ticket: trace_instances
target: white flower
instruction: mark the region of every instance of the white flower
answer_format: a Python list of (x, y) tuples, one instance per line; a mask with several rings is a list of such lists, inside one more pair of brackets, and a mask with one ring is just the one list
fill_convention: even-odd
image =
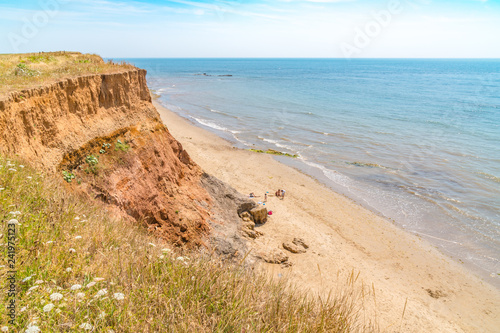
[(82, 292), (80, 292), (76, 294), (75, 297), (79, 299), (86, 297), (84, 296), (86, 295)]
[(12, 211), (10, 212), (9, 213), (9, 214), (14, 215), (19, 215), (22, 213), (19, 211)]
[(24, 168), (24, 165), (19, 165), (20, 168)]
[[(0, 265), (0, 269), (1, 268), (7, 267), (4, 265)], [(3, 235), (2, 234), (2, 236), (3, 236)], [(1, 238), (1, 237), (0, 236), (0, 238)]]
[(21, 313), (27, 310), (27, 309), (26, 305), (24, 308), (23, 306), (20, 310)]
[(106, 295), (108, 293), (107, 289), (103, 289), (99, 290), (96, 294), (95, 297), (100, 297)]
[(82, 239), (82, 236), (76, 236), (75, 238), (76, 240), (81, 239)]
[(80, 220), (80, 218), (78, 216), (73, 219), (77, 220)]
[(40, 286), (36, 285), (34, 286), (33, 286), (27, 290), (29, 291), (27, 292), (31, 292), (31, 291), (36, 289)]
[(90, 288), (94, 286), (95, 284), (96, 286), (96, 282), (91, 282), (87, 284), (86, 287), (86, 288)]
[(164, 259), (166, 257), (164, 255), (160, 255), (159, 257), (160, 259)]
[(70, 253), (74, 253), (77, 251), (73, 248), (70, 248), (69, 251)]
[(8, 332), (9, 330), (8, 326), (3, 326), (1, 329), (2, 332)]
[(63, 295), (59, 293), (54, 293), (50, 295), (50, 299), (53, 301), (57, 301), (62, 299), (63, 297)]
[(45, 312), (49, 312), (54, 308), (54, 304), (50, 303), (48, 304), (43, 307), (43, 311)]
[(6, 188), (0, 187), (0, 191), (4, 190)]
[(12, 219), (8, 221), (8, 224), (14, 224), (19, 225), (19, 223), (17, 219)]
[(97, 277), (93, 279), (95, 280), (93, 281), (99, 282), (105, 280), (104, 278)]
[(149, 243), (150, 246), (156, 247), (156, 245), (152, 243)]
[(40, 331), (40, 330), (36, 325), (32, 325), (30, 323), (28, 327), (25, 332), (26, 333), (39, 333)]
[(160, 251), (168, 253), (172, 251), (171, 250), (167, 248), (164, 248)]
[(104, 319), (106, 315), (106, 312), (102, 311), (101, 311), (98, 317), (100, 319)]
[(30, 176), (26, 176), (28, 177), (26, 178), (31, 180), (33, 178)]
[(68, 272), (68, 273), (72, 271), (72, 269), (73, 268), (69, 267), (68, 268), (67, 267), (65, 271)]
[(29, 276), (25, 278), (21, 281), (23, 282), (26, 282), (30, 280), (32, 277), (33, 276)]
[(9, 171), (16, 172), (17, 170), (13, 168), (8, 169)]
[(117, 300), (123, 300), (125, 297), (126, 296), (122, 293), (114, 293), (113, 297)]
[(77, 290), (82, 288), (82, 285), (78, 284), (73, 285), (70, 289), (73, 290)]
[(41, 284), (45, 282), (42, 280), (38, 280), (34, 282), (36, 283), (34, 284), (38, 284), (36, 285)]
[(91, 324), (87, 323), (83, 323), (78, 327), (85, 330), (92, 330), (93, 328), (93, 326)]
[(185, 260), (189, 260), (189, 258), (187, 257), (179, 256), (181, 257), (177, 257), (176, 260), (185, 261)]
[(54, 243), (54, 241), (48, 241), (44, 244), (49, 244)]
[(107, 333), (115, 333), (115, 331), (111, 329), (110, 330), (109, 329)]

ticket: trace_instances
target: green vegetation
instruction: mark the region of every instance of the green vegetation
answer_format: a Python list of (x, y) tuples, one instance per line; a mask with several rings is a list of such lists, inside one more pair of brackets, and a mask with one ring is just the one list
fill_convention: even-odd
[(72, 181), (75, 177), (75, 176), (72, 172), (64, 170), (65, 171), (62, 171), (63, 178), (66, 182), (71, 183)]
[[(59, 179), (38, 173), (28, 166), (22, 168), (19, 162), (0, 157), (0, 220), (2, 244), (2, 256), (0, 268), (0, 287), (7, 290), (7, 248), (8, 226), (15, 225), (16, 237), (14, 249), (17, 293), (16, 298), (17, 317), (13, 326), (8, 324), (7, 306), (0, 307), (0, 323), (9, 326), (9, 332), (25, 332), (29, 326), (36, 326), (43, 332), (166, 332), (341, 332), (372, 331), (370, 327), (358, 325), (361, 295), (348, 288), (329, 298), (321, 299), (306, 295), (290, 287), (284, 278), (277, 282), (251, 272), (236, 264), (230, 265), (203, 254), (191, 253), (177, 253), (157, 239), (147, 235), (145, 229), (137, 224), (111, 218), (101, 203), (66, 192)], [(7, 292), (1, 292), (1, 304), (7, 304), (10, 299)]]
[(291, 154), (278, 151), (271, 149), (267, 149), (266, 151), (257, 149), (248, 149), (251, 151), (258, 153), (263, 153), (275, 155), (286, 156), (294, 158), (296, 158), (299, 156), (295, 154)]
[(8, 54), (0, 54), (0, 97), (14, 91), (35, 87), (55, 82), (63, 78), (69, 78), (89, 74), (116, 72), (134, 68), (134, 66), (124, 63), (113, 63), (112, 61), (106, 62), (99, 56), (90, 54), (83, 54), (76, 52), (50, 52), (48, 53)]
[(130, 145), (129, 145), (125, 142), (124, 144), (121, 140), (117, 140), (117, 142), (115, 144), (115, 150), (119, 150), (125, 152), (126, 152), (130, 149)]
[(99, 161), (97, 157), (93, 155), (88, 155), (87, 157), (86, 155), (85, 162), (90, 166), (84, 170), (86, 173), (90, 173), (97, 174), (99, 170), (98, 165)]

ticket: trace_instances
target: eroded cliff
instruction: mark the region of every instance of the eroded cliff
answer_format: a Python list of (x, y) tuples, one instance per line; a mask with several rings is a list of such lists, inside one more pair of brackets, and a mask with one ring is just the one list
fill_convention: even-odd
[[(150, 93), (146, 83), (146, 70), (134, 69), (118, 73), (89, 75), (67, 79), (42, 87), (12, 93), (0, 102), (0, 153), (16, 154), (47, 170), (58, 173), (74, 191), (79, 191), (107, 203), (121, 215), (145, 224), (149, 230), (177, 245), (198, 246), (208, 242), (206, 237), (214, 225), (217, 230), (221, 225), (238, 224), (236, 210), (233, 214), (222, 213), (220, 205), (214, 204), (213, 190), (207, 191), (207, 176), (190, 158), (179, 142), (174, 139), (164, 125), (151, 101)], [(236, 234), (228, 244), (224, 243), (223, 253), (233, 255), (244, 246)], [(208, 240), (218, 248), (221, 242), (217, 237)], [(209, 182), (223, 188), (219, 182)], [(235, 204), (243, 199), (238, 197)], [(227, 219), (234, 220), (228, 224)]]

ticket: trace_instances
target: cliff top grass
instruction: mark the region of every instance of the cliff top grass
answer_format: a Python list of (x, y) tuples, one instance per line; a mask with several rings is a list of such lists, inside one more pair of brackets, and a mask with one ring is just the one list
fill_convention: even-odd
[(108, 73), (118, 72), (123, 70), (135, 68), (133, 65), (125, 63), (115, 63), (111, 61), (105, 62), (100, 56), (93, 54), (84, 54), (77, 52), (44, 52), (40, 53), (12, 54), (0, 54), (0, 98), (11, 92), (45, 85), (66, 78), (89, 74)]
[[(290, 287), (285, 278), (276, 281), (248, 270), (238, 264), (224, 263), (208, 254), (179, 252), (151, 236), (138, 224), (111, 217), (106, 208), (97, 201), (67, 191), (61, 175), (57, 177), (40, 173), (22, 161), (6, 158), (0, 155), (0, 275), (1, 304), (10, 304), (15, 299), (15, 307), (13, 311), (5, 306), (0, 307), (0, 324), (2, 331), (17, 332), (123, 332), (338, 332), (373, 331), (372, 327), (359, 323), (363, 295), (350, 286), (343, 287), (328, 298), (313, 297)], [(352, 274), (349, 283), (354, 284), (356, 277)], [(15, 320), (8, 316), (15, 312)]]

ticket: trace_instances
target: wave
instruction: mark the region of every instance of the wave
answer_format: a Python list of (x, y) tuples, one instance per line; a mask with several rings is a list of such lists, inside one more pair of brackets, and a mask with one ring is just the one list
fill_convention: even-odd
[(265, 138), (258, 136), (258, 138), (266, 142), (273, 144), (278, 147), (290, 150), (290, 151), (295, 152), (295, 151), (292, 146), (291, 148), (290, 146), (279, 143), (279, 141), (274, 140)]
[(493, 182), (500, 183), (500, 177), (497, 177), (493, 175), (486, 173), (482, 172), (478, 172), (476, 173), (487, 179), (489, 179), (493, 181)]
[(225, 127), (219, 125), (211, 121), (190, 116), (190, 118), (194, 119), (194, 120), (203, 125), (220, 131), (228, 132), (233, 134), (237, 134), (242, 132), (240, 131), (231, 130)]

